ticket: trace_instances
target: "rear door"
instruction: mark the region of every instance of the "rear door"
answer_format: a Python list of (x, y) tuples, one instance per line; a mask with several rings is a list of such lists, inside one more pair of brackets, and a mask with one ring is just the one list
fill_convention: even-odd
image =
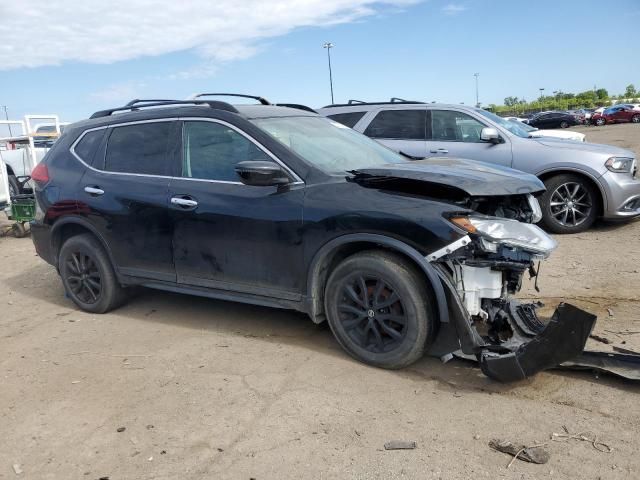
[[(169, 217), (168, 196), (169, 178), (177, 172), (178, 122), (170, 120), (152, 120), (111, 127), (105, 130), (101, 145), (93, 155), (90, 148), (85, 149), (81, 138), (74, 146), (74, 154), (89, 166), (82, 178), (80, 196), (78, 201), (80, 208), (105, 240), (111, 251), (116, 267), (120, 273), (155, 280), (174, 282), (176, 278), (172, 254), (173, 228)], [(84, 134), (88, 141), (94, 132)]]
[(416, 108), (379, 110), (365, 129), (363, 133), (396, 151), (401, 151), (410, 155), (422, 158), (427, 157), (426, 146), (427, 118), (425, 105)]
[(303, 287), (302, 234), (304, 183), (289, 170), (292, 184), (284, 186), (249, 186), (242, 183), (234, 168), (239, 162), (259, 160), (279, 163), (264, 147), (235, 127), (223, 121), (194, 119), (183, 121), (182, 164), (179, 175), (170, 182), (171, 216), (174, 227), (174, 259), (179, 283), (290, 300), (298, 300)]
[(506, 135), (502, 135), (503, 143), (497, 144), (481, 141), (480, 135), (483, 128), (493, 126), (462, 111), (442, 109), (428, 109), (430, 129), (427, 142), (427, 155), (431, 157), (456, 157), (499, 164), (505, 166), (512, 166), (512, 154), (510, 140)]

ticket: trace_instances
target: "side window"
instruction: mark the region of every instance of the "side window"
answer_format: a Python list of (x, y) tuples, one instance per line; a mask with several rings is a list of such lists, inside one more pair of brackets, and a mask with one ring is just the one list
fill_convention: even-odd
[(411, 140), (426, 140), (426, 109), (417, 110), (388, 110), (379, 112), (365, 130), (364, 134), (372, 138)]
[(154, 122), (117, 127), (114, 127), (108, 139), (105, 161), (105, 170), (115, 172), (167, 176), (171, 176), (171, 167), (168, 152), (172, 122)]
[(481, 130), (486, 126), (474, 118), (464, 113), (455, 111), (443, 110), (432, 110), (431, 114), (432, 134), (432, 140), (441, 141), (451, 141), (471, 143), (480, 143)]
[(326, 116), (328, 118), (344, 125), (352, 129), (358, 121), (363, 117), (366, 112), (348, 112), (346, 113), (342, 113)]
[(182, 174), (183, 177), (209, 180), (228, 181), (240, 181), (234, 167), (241, 161), (273, 161), (269, 156), (252, 142), (236, 131), (222, 124), (200, 121), (184, 122)]
[(74, 152), (88, 165), (93, 165), (94, 158), (97, 150), (104, 136), (106, 129), (99, 129), (85, 134), (80, 141), (74, 148)]

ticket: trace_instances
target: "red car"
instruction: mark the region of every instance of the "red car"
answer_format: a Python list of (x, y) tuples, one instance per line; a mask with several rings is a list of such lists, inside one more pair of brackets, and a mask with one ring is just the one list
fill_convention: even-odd
[(616, 106), (605, 109), (602, 113), (594, 113), (591, 119), (591, 122), (599, 126), (607, 124), (632, 122), (635, 123), (640, 123), (640, 110), (636, 109), (630, 105), (619, 105), (621, 106)]

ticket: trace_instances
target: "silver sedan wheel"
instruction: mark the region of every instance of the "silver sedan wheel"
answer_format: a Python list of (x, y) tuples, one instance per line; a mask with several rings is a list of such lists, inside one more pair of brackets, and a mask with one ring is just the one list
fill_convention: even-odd
[(583, 223), (589, 216), (593, 207), (592, 200), (589, 193), (580, 183), (574, 182), (567, 182), (557, 187), (553, 192), (550, 198), (550, 204), (551, 214), (557, 222), (564, 226), (574, 227)]

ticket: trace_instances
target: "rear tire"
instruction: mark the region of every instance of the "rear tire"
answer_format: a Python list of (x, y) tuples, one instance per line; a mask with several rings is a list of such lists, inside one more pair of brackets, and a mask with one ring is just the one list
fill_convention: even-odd
[(542, 222), (546, 230), (560, 234), (580, 233), (587, 230), (593, 225), (598, 215), (599, 192), (584, 178), (578, 175), (570, 174), (559, 174), (544, 181), (546, 189), (540, 200), (543, 217)]
[(90, 234), (84, 234), (71, 237), (65, 241), (60, 251), (58, 265), (63, 284), (68, 295), (77, 306), (85, 311), (93, 313), (105, 313), (119, 306), (125, 299), (124, 289), (119, 284), (109, 258), (102, 246), (95, 237)]
[(434, 335), (436, 320), (433, 296), (424, 279), (413, 265), (401, 256), (379, 250), (372, 250), (353, 255), (338, 265), (329, 277), (325, 292), (325, 310), (330, 328), (339, 344), (353, 357), (365, 363), (381, 368), (398, 369), (414, 363), (423, 356)]
[(598, 126), (602, 126), (606, 124), (606, 120), (604, 118), (600, 117), (601, 118), (596, 119), (595, 124)]
[(640, 114), (637, 114), (633, 116), (631, 121), (633, 122), (631, 123), (640, 123)]
[(570, 126), (568, 122), (564, 121), (563, 120), (560, 124), (560, 128), (565, 129), (569, 127)]

